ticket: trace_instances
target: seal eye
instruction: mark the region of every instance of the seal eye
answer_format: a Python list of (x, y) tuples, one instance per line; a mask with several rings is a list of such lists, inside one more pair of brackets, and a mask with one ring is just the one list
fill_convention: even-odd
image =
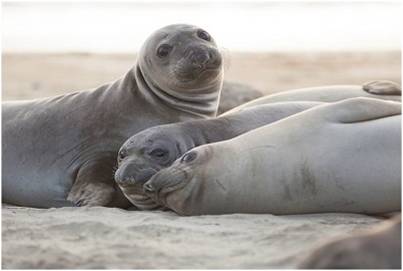
[(121, 161), (122, 160), (128, 155), (126, 150), (125, 149), (121, 149), (118, 154), (118, 161)]
[(197, 158), (197, 153), (193, 151), (191, 152), (190, 152), (186, 154), (181, 158), (181, 162), (189, 163), (190, 162), (194, 160), (195, 160), (196, 156)]
[(208, 41), (212, 40), (211, 39), (210, 35), (205, 31), (203, 30), (198, 30), (197, 33), (198, 37), (204, 40)]
[(169, 54), (172, 49), (172, 46), (171, 46), (167, 44), (162, 44), (157, 50), (157, 55), (161, 58), (165, 57)]
[(151, 150), (150, 155), (157, 158), (162, 158), (166, 156), (167, 153), (168, 152), (162, 149), (156, 149), (152, 151)]

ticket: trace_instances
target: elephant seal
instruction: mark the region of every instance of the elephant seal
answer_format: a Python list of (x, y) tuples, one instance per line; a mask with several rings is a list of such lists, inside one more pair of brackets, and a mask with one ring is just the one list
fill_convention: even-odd
[(146, 193), (157, 202), (181, 215), (192, 215), (238, 213), (268, 213), (277, 215), (332, 212), (349, 212), (369, 214), (385, 213), (401, 210), (401, 103), (367, 98), (354, 98), (331, 104), (321, 105), (279, 121), (254, 130), (229, 140), (196, 147), (185, 154), (170, 166), (156, 173), (144, 186)]
[(115, 180), (126, 197), (134, 205), (140, 209), (144, 210), (153, 209), (160, 206), (144, 193), (143, 186), (156, 172), (171, 165), (175, 160), (192, 148), (202, 145), (225, 140), (230, 139), (254, 129), (287, 117), (318, 105), (323, 104), (319, 102), (286, 102), (284, 103), (276, 103), (245, 108), (234, 113), (216, 118), (204, 120), (198, 120), (155, 126), (142, 131), (128, 139), (121, 147), (118, 156), (118, 168), (115, 174)]
[(354, 236), (332, 241), (327, 244), (317, 248), (313, 253), (300, 264), (298, 268), (303, 269), (401, 269), (401, 214), (387, 222), (385, 222), (371, 231)]
[(248, 85), (234, 82), (229, 82), (224, 80), (223, 86), (221, 91), (220, 102), (217, 115), (220, 115), (236, 107), (256, 99), (263, 96), (262, 92)]
[[(215, 119), (190, 121), (151, 127), (129, 138), (120, 149), (118, 157), (118, 168), (115, 174), (115, 180), (127, 198), (136, 206), (141, 209), (153, 209), (160, 206), (144, 193), (142, 186), (147, 181), (157, 172), (163, 168), (170, 166), (175, 160), (189, 150), (197, 146), (230, 139), (244, 133), (321, 104), (320, 102), (272, 102), (271, 94), (262, 99), (257, 100), (260, 104), (252, 106), (240, 106), (225, 114)], [(375, 81), (363, 86), (354, 86), (350, 87), (342, 86), (324, 86), (322, 95), (319, 88), (287, 91), (282, 96), (291, 99), (293, 93), (297, 93), (301, 99), (301, 91), (306, 99), (319, 100), (333, 100), (337, 98), (341, 99), (355, 95), (369, 96), (378, 98), (395, 99), (401, 98), (401, 96), (388, 96), (396, 93), (390, 93), (390, 89), (397, 88), (393, 82), (385, 81)], [(367, 93), (377, 86), (377, 96)], [(264, 100), (268, 104), (263, 104)]]
[(130, 205), (116, 186), (113, 177), (113, 169), (116, 164), (116, 155), (123, 142), (132, 135), (151, 126), (194, 119), (212, 117), (216, 115), (223, 78), (223, 60), (214, 40), (204, 29), (190, 25), (178, 24), (164, 27), (153, 33), (145, 42), (139, 53), (136, 65), (120, 79), (92, 90), (82, 91), (55, 97), (19, 102), (7, 102), (2, 104), (3, 138), (2, 145), (3, 149), (2, 190), (3, 202), (12, 204), (35, 207), (82, 206), (100, 205), (126, 207)]
[(242, 108), (263, 104), (278, 102), (295, 101), (308, 101), (331, 102), (335, 102), (350, 98), (361, 97), (375, 98), (379, 99), (397, 101), (401, 101), (401, 86), (395, 82), (384, 80), (377, 80), (375, 81), (368, 82), (362, 85), (338, 85), (326, 86), (312, 87), (286, 91), (262, 97), (246, 103), (243, 105), (228, 111), (223, 114), (229, 114)]

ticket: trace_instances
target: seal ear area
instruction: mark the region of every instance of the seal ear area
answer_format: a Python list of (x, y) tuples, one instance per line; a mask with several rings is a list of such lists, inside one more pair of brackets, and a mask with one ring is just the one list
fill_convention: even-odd
[(398, 83), (390, 81), (384, 80), (375, 80), (377, 81), (372, 81), (368, 82), (363, 85), (363, 89), (368, 92), (372, 94), (379, 95), (397, 95), (401, 96), (401, 87)]
[(307, 111), (312, 112), (319, 112), (326, 119), (332, 122), (343, 123), (352, 123), (368, 121), (392, 116), (401, 115), (401, 103), (399, 102), (382, 100), (378, 99), (363, 97), (356, 98), (352, 98), (340, 101), (335, 103), (317, 106)]

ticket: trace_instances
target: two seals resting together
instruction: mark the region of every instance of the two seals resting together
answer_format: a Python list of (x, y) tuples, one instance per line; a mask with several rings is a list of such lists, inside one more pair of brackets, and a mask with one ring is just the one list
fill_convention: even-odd
[[(181, 214), (212, 214), (238, 212), (267, 212), (276, 214), (337, 211), (355, 211), (370, 213), (396, 210), (398, 195), (392, 192), (393, 197), (384, 196), (394, 204), (377, 206), (373, 196), (367, 198), (371, 205), (364, 209), (366, 203), (354, 200), (356, 196), (367, 197), (361, 192), (371, 181), (375, 184), (373, 192), (381, 202), (384, 194), (377, 190), (385, 185), (384, 178), (392, 182), (386, 189), (397, 192), (396, 188), (400, 186), (400, 151), (400, 135), (397, 131), (400, 122), (391, 124), (390, 140), (387, 131), (379, 124), (385, 135), (375, 138), (377, 127), (365, 129), (368, 123), (372, 125), (372, 118), (385, 118), (400, 114), (400, 102), (384, 102), (380, 99), (401, 101), (400, 90), (396, 84), (382, 80), (362, 86), (338, 86), (303, 89), (267, 96), (239, 107), (215, 119), (195, 121), (152, 127), (132, 137), (122, 146), (119, 156), (119, 167), (114, 176), (124, 193), (134, 205), (142, 209), (151, 209), (163, 205)], [(378, 99), (358, 99), (327, 105), (317, 101), (331, 102), (354, 97), (366, 97)], [(357, 155), (356, 160), (343, 165), (350, 153)], [(337, 196), (331, 203), (326, 203), (329, 192)], [(348, 121), (342, 118), (351, 118), (350, 125), (334, 125)], [(372, 164), (387, 157), (393, 161)], [(309, 200), (316, 206), (298, 205)], [(386, 144), (377, 151), (373, 146), (379, 146), (384, 140)], [(373, 177), (365, 179), (362, 171), (366, 172)], [(354, 194), (338, 193), (344, 189)], [(348, 129), (352, 129), (349, 140)], [(353, 140), (361, 140), (360, 145)], [(359, 167), (360, 162), (365, 165)]]

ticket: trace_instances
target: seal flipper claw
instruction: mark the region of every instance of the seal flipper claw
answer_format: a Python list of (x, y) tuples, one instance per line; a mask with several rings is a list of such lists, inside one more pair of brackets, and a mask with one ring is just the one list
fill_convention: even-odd
[(74, 206), (77, 207), (78, 207), (82, 206), (83, 200), (84, 199), (81, 199), (76, 202), (74, 202)]
[(75, 207), (75, 204), (72, 202), (68, 200), (64, 199), (58, 199), (53, 201), (52, 206), (59, 207)]

